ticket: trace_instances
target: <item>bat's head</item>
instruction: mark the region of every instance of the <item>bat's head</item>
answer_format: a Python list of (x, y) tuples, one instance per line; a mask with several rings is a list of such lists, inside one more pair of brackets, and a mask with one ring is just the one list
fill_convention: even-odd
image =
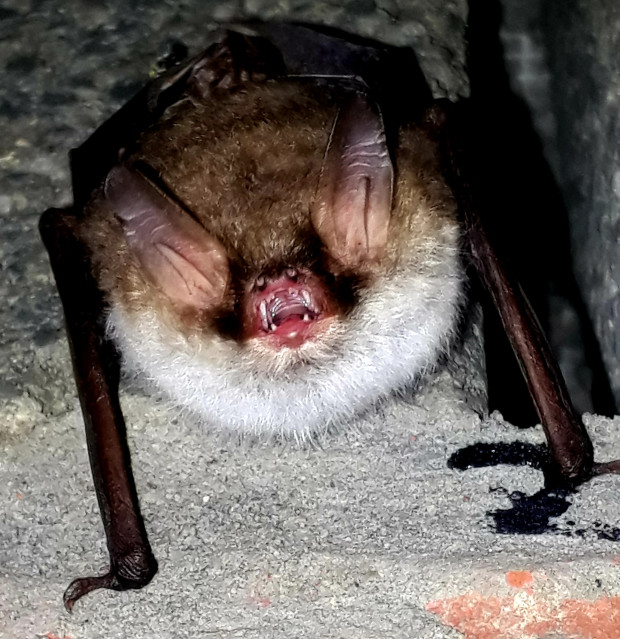
[[(187, 112), (173, 118), (172, 123), (145, 137), (137, 160), (111, 169), (103, 193), (121, 227), (132, 263), (139, 268), (149, 303), (160, 297), (174, 311), (189, 330), (213, 330), (240, 343), (258, 343), (262, 353), (297, 350), (322, 337), (333, 322), (350, 311), (362, 283), (377, 275), (387, 250), (393, 187), (393, 170), (380, 113), (367, 98), (354, 94), (339, 107), (310, 108), (307, 100), (296, 99), (287, 120), (266, 119), (267, 103), (274, 102), (281, 112), (283, 97), (281, 89), (275, 97), (262, 86), (260, 93), (243, 101), (229, 100), (236, 108), (191, 107), (193, 117), (187, 125)], [(206, 136), (205, 128), (219, 131), (199, 146), (196, 141)], [(136, 300), (135, 280), (131, 278), (129, 298)], [(179, 160), (169, 157), (183, 148)], [(170, 142), (171, 129), (177, 138)], [(162, 137), (167, 137), (164, 153)]]
[[(122, 163), (108, 173), (90, 240), (103, 287), (108, 293), (112, 308), (112, 325), (127, 359), (154, 376), (174, 393), (223, 395), (222, 383), (236, 389), (228, 400), (241, 422), (265, 422), (269, 428), (296, 427), (339, 417), (336, 409), (327, 417), (307, 408), (298, 397), (312, 394), (341, 396), (342, 403), (356, 405), (347, 393), (354, 388), (365, 402), (413, 377), (433, 358), (454, 318), (458, 285), (454, 207), (438, 172), (436, 154), (424, 134), (413, 132), (390, 153), (380, 111), (365, 95), (335, 95), (282, 80), (245, 88), (208, 103), (185, 102), (172, 109), (157, 126), (147, 131)], [(256, 407), (280, 395), (281, 403), (262, 418)], [(396, 358), (400, 358), (397, 374), (382, 371)], [(294, 406), (304, 413), (287, 424)], [(203, 410), (212, 415), (213, 405)]]

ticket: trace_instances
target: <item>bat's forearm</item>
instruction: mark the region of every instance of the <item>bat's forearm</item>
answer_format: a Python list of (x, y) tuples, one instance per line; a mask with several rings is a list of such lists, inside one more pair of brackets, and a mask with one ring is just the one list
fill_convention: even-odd
[(593, 448), (585, 428), (574, 409), (559, 367), (531, 306), (519, 285), (511, 281), (483, 230), (479, 228), (471, 228), (472, 242), (477, 253), (473, 260), (492, 298), (520, 366), (545, 433), (552, 456), (564, 478), (578, 482), (591, 476), (593, 461)]
[(125, 437), (125, 428), (117, 391), (119, 372), (118, 362), (113, 347), (105, 337), (102, 324), (103, 300), (92, 274), (86, 250), (75, 234), (76, 218), (70, 211), (50, 210), (43, 215), (40, 226), (42, 236), (50, 255), (50, 259), (63, 305), (78, 390), (86, 427), (89, 455), (98, 499), (107, 539), (111, 565), (109, 575), (75, 580), (65, 594), (65, 603), (70, 610), (77, 599), (91, 590), (102, 587), (117, 589), (138, 588), (148, 583), (158, 568), (150, 549), (140, 512)]
[(465, 134), (472, 122), (462, 120), (462, 114), (456, 114), (453, 109), (447, 129), (445, 151), (448, 176), (457, 200), (464, 225), (471, 261), (489, 294), (498, 313), (523, 374), (546, 436), (552, 457), (563, 479), (572, 483), (578, 483), (592, 476), (593, 462), (593, 447), (586, 430), (572, 404), (559, 367), (535, 314), (522, 290), (496, 251), (487, 233), (477, 208), (484, 199), (477, 196), (477, 189), (484, 188), (475, 181), (479, 168), (477, 158), (466, 138)]

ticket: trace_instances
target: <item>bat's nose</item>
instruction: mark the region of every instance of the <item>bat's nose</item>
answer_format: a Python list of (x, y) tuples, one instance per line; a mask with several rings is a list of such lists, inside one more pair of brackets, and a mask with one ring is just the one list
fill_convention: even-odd
[(297, 282), (299, 275), (299, 271), (293, 267), (285, 267), (275, 272), (264, 272), (258, 275), (255, 279), (253, 285), (254, 290), (262, 291), (275, 281), (284, 280), (289, 280), (292, 282)]

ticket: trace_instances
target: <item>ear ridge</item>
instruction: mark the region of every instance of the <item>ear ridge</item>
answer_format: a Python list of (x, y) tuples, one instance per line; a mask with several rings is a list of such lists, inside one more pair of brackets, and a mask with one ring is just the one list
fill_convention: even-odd
[(380, 260), (386, 247), (391, 213), (393, 186), (393, 169), (389, 153), (382, 119), (378, 108), (370, 102), (366, 96), (356, 94), (345, 104), (336, 117), (327, 147), (311, 215), (313, 225), (332, 256), (347, 267), (360, 267), (369, 266)]
[(179, 304), (199, 309), (212, 308), (220, 302), (228, 284), (229, 270), (226, 252), (222, 244), (212, 236), (178, 203), (160, 189), (140, 171), (118, 164), (108, 174), (104, 189), (105, 198), (111, 205), (122, 224), (127, 243), (131, 251), (135, 254), (147, 277), (161, 289), (170, 299)]

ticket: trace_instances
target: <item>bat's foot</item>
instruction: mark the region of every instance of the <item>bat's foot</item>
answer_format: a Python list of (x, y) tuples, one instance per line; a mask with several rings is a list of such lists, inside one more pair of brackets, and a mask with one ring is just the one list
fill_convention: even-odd
[(69, 586), (63, 596), (64, 605), (68, 612), (72, 611), (74, 604), (83, 596), (95, 590), (104, 588), (121, 591), (132, 589), (140, 589), (149, 583), (157, 572), (157, 562), (152, 555), (135, 554), (119, 558), (112, 558), (110, 571), (106, 574), (102, 575), (75, 579)]

